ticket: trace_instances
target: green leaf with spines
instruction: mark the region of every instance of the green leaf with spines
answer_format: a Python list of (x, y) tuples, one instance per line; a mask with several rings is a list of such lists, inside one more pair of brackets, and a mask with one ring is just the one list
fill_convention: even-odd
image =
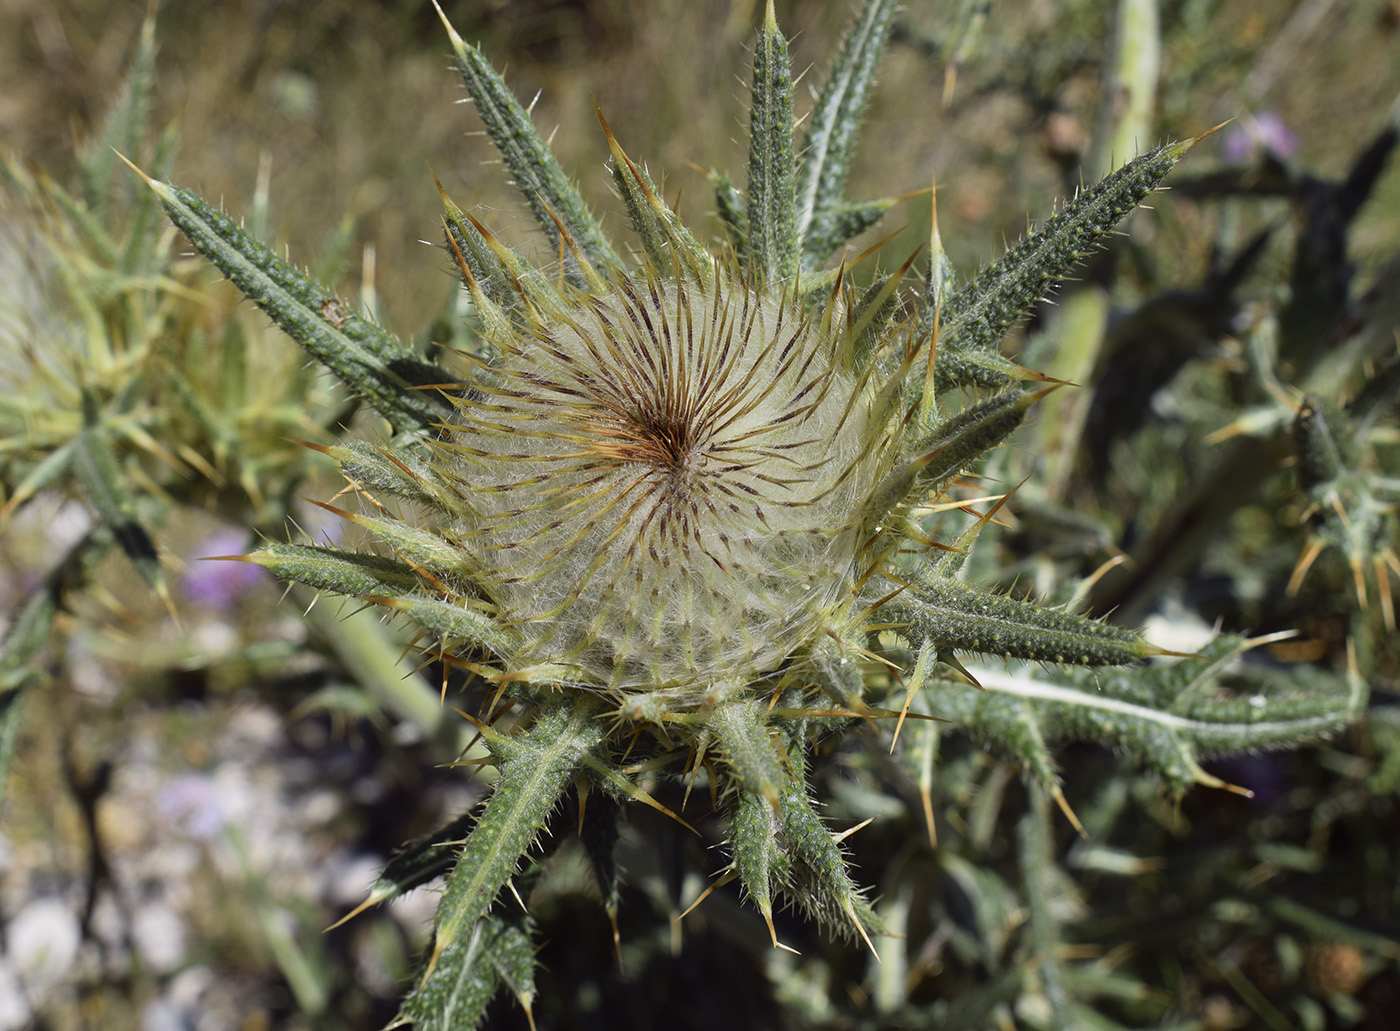
[[(530, 728), (507, 739), (513, 756), (500, 761), (498, 778), (478, 822), (464, 844), (458, 861), (450, 875), (435, 918), (435, 956), (465, 939), (487, 911), (545, 825), (545, 820), (577, 773), (580, 759), (606, 736), (606, 725), (586, 696), (571, 698), (556, 695), (539, 713)], [(436, 993), (440, 984), (452, 976), (432, 968), (417, 992)], [(483, 726), (483, 740), (488, 748), (508, 743), (504, 735)]]
[(1194, 141), (1165, 145), (1131, 161), (1096, 184), (1081, 191), (1037, 231), (1027, 236), (943, 304), (935, 373), (939, 389), (957, 385), (999, 386), (1011, 378), (975, 357), (992, 355), (1003, 336), (1044, 297), (1045, 293), (1098, 245), (1104, 236), (1156, 188)]
[(405, 615), (415, 622), (437, 634), (456, 651), (468, 645), (482, 647), (497, 655), (506, 654), (519, 645), (515, 635), (504, 629), (494, 620), (459, 600), (448, 601), (419, 595), (375, 598), (377, 602)]
[(451, 408), (436, 389), (420, 389), (451, 380), (447, 372), (415, 355), (391, 333), (345, 306), (331, 291), (309, 278), (243, 231), (231, 218), (211, 207), (195, 194), (168, 183), (148, 179), (169, 216), (199, 252), (211, 261), (294, 340), (400, 429), (425, 429), (441, 419)]
[(506, 987), (528, 1012), (534, 995), (534, 948), (527, 930), (518, 922), (488, 914), (474, 926), (470, 934), (443, 951), (437, 958), (432, 978), (405, 997), (400, 1016), (412, 1021), (418, 1031), (468, 1031), (478, 1025), (488, 1004), (501, 987)]
[(478, 286), (491, 301), (504, 308), (509, 308), (515, 292), (510, 283), (507, 267), (479, 230), (459, 207), (444, 194), (443, 199), (447, 233), (468, 266)]
[(143, 526), (108, 439), (108, 429), (105, 425), (90, 421), (75, 439), (72, 460), (73, 471), (82, 487), (84, 496), (148, 585), (159, 591), (164, 590), (164, 579), (153, 538)]
[(897, 201), (893, 198), (879, 198), (871, 200), (843, 202), (826, 209), (808, 225), (803, 240), (803, 265), (805, 272), (816, 269), (839, 248), (878, 222)]
[(791, 67), (786, 40), (778, 28), (770, 1), (754, 48), (746, 225), (748, 230), (747, 271), (754, 281), (772, 283), (792, 277), (798, 270), (798, 238), (795, 198), (795, 166)]
[(712, 273), (713, 260), (665, 202), (645, 168), (628, 159), (604, 121), (604, 128), (612, 155), (613, 178), (633, 227), (653, 268), (663, 276), (680, 274), (699, 280), (708, 280)]
[(430, 465), (411, 449), (395, 448), (358, 441), (351, 441), (322, 449), (326, 454), (337, 462), (346, 479), (355, 487), (400, 497), (423, 505), (447, 507), (456, 497)]
[(891, 338), (891, 331), (900, 302), (898, 294), (900, 282), (890, 273), (879, 272), (851, 305), (848, 319), (850, 344), (855, 367), (863, 369), (882, 343), (887, 343)]
[(782, 793), (787, 780), (781, 749), (772, 736), (766, 716), (767, 702), (753, 699), (722, 702), (704, 715), (703, 727), (718, 745), (719, 755), (740, 785), (775, 804)]
[(857, 133), (864, 114), (878, 64), (884, 52), (893, 16), (898, 5), (896, 0), (869, 0), (845, 33), (832, 68), (805, 123), (806, 129), (795, 185), (796, 230), (802, 241), (804, 269), (811, 269), (822, 263), (837, 247), (878, 218), (879, 214), (853, 229), (871, 209), (868, 204), (852, 219), (851, 207), (842, 200), (855, 149)]
[(841, 642), (828, 638), (817, 643), (811, 650), (804, 663), (819, 689), (831, 700), (854, 711), (860, 711), (865, 690), (865, 676), (858, 648), (849, 642)]
[(880, 927), (879, 919), (852, 880), (842, 850), (819, 816), (806, 792), (806, 743), (799, 734), (784, 735), (775, 730), (769, 746), (778, 750), (777, 738), (786, 736), (785, 765), (777, 797), (742, 786), (731, 808), (730, 838), (733, 857), (732, 867), (739, 875), (744, 887), (767, 921), (771, 921), (773, 896), (778, 894), (802, 912), (845, 937), (866, 936)]
[(845, 855), (830, 831), (817, 814), (805, 789), (805, 776), (793, 775), (793, 789), (782, 799), (781, 814), (782, 839), (790, 858), (790, 867), (782, 886), (784, 895), (806, 915), (847, 938), (867, 937), (881, 928), (879, 919), (850, 875)]
[[(145, 132), (153, 82), (156, 46), (154, 9), (150, 9), (143, 21), (135, 55), (112, 104), (105, 116), (102, 128), (79, 162), (79, 176), (86, 205), (91, 211), (102, 212), (107, 206), (112, 171), (117, 153), (135, 154)], [(129, 181), (123, 181), (123, 189), (129, 188)]]
[(736, 793), (731, 807), (729, 835), (733, 869), (738, 875), (746, 893), (767, 922), (772, 920), (774, 894), (789, 876), (791, 860), (781, 841), (779, 819), (772, 802), (756, 792), (742, 789)]
[(709, 176), (715, 192), (717, 213), (727, 233), (730, 246), (741, 267), (748, 268), (749, 237), (746, 202), (743, 194), (725, 173), (712, 171)]
[(458, 850), (476, 821), (474, 814), (468, 812), (461, 815), (430, 834), (402, 846), (393, 853), (371, 886), (364, 901), (353, 911), (352, 916), (370, 907), (403, 895), (447, 872), (456, 861)]
[[(1252, 645), (1247, 639), (1221, 635), (1197, 656), (1130, 669), (1014, 668), (1009, 672), (969, 664), (983, 692), (959, 686), (924, 695), (915, 703), (920, 711), (946, 718), (1037, 770), (1037, 780), (1053, 788), (1053, 768), (1046, 766), (1041, 744), (1066, 739), (1095, 741), (1125, 750), (1162, 777), (1177, 797), (1195, 783), (1214, 782), (1201, 772), (1201, 758), (1262, 748), (1290, 747), (1337, 732), (1364, 711), (1368, 692), (1364, 679), (1353, 672), (1341, 680), (1304, 667), (1261, 670), (1257, 674), (1230, 668)], [(1236, 697), (1221, 698), (1219, 689), (1235, 683)]]
[[(49, 451), (35, 464), (26, 471), (22, 479), (15, 485), (5, 506), (10, 513), (17, 511), (41, 492), (58, 482), (72, 467), (78, 447), (79, 439), (75, 436)], [(18, 416), (22, 417), (23, 412), (18, 412)], [(0, 401), (0, 409), (5, 405)]]
[[(618, 270), (624, 265), (534, 124), (528, 112), (478, 49), (464, 42), (443, 16), (443, 20), (463, 79), (488, 133), (532, 211), (542, 231), (557, 250), (561, 241), (556, 216), (592, 265)], [(580, 287), (583, 281), (576, 267), (567, 273)]]
[(929, 434), (914, 442), (904, 462), (890, 473), (873, 494), (869, 509), (886, 522), (895, 510), (915, 493), (937, 497), (942, 495), (954, 481), (1018, 428), (1038, 396), (1013, 388), (975, 402), (953, 415), (938, 422)]
[(302, 584), (317, 590), (355, 598), (405, 595), (423, 588), (424, 580), (412, 567), (397, 559), (334, 547), (270, 543), (242, 559), (264, 568), (282, 580)]
[(454, 584), (470, 574), (469, 559), (463, 549), (438, 534), (396, 518), (370, 515), (363, 513), (341, 513), (351, 522), (372, 533), (391, 549), (396, 556), (403, 559), (412, 566), (428, 570), (434, 578), (451, 580)]
[(912, 641), (931, 642), (942, 652), (986, 654), (1048, 663), (1098, 666), (1131, 664), (1161, 652), (1132, 630), (964, 584), (954, 579), (924, 572), (913, 577), (905, 591), (886, 606), (891, 618), (907, 625), (900, 632)]
[(607, 792), (590, 793), (580, 822), (579, 837), (601, 897), (605, 911), (615, 920), (619, 905), (621, 889), (621, 872), (616, 857), (616, 848), (620, 834), (621, 805)]

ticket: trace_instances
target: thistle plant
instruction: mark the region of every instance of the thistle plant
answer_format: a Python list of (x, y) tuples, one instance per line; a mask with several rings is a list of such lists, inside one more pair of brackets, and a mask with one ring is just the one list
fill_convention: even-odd
[[(637, 800), (682, 821), (649, 787), (661, 775), (714, 795), (727, 820), (725, 880), (737, 880), (780, 947), (774, 909), (789, 904), (836, 934), (874, 948), (885, 923), (848, 867), (840, 835), (821, 818), (807, 778), (814, 742), (884, 720), (892, 746), (909, 718), (949, 717), (1023, 765), (1041, 821), (1061, 794), (1050, 742), (1084, 736), (1129, 750), (1180, 794), (1192, 783), (1217, 783), (1198, 763), (1203, 754), (1296, 743), (1336, 730), (1364, 705), (1364, 683), (1222, 699), (1223, 676), (1255, 642), (1228, 636), (1173, 665), (1135, 630), (1079, 613), (1076, 589), (1039, 602), (969, 575), (974, 544), (1011, 495), (976, 498), (975, 480), (1039, 399), (1062, 385), (1003, 356), (1002, 337), (1164, 179), (1195, 140), (1150, 149), (1080, 193), (988, 268), (959, 283), (934, 226), (925, 254), (867, 275), (843, 250), (896, 202), (846, 197), (858, 129), (897, 5), (868, 0), (856, 15), (806, 118), (795, 121), (791, 60), (770, 1), (754, 46), (747, 177), (742, 189), (723, 173), (710, 174), (723, 238), (712, 245), (678, 219), (646, 167), (627, 155), (600, 112), (615, 190), (634, 234), (628, 245), (608, 237), (499, 73), (442, 18), (467, 91), (547, 242), (546, 261), (533, 263), (443, 193), (443, 243), (470, 299), (474, 347), (436, 363), (354, 310), (192, 192), (148, 179), (174, 224), (277, 324), (388, 420), (388, 438), (317, 446), (338, 462), (358, 506), (327, 505), (376, 543), (363, 549), (272, 543), (246, 558), (291, 582), (378, 606), (421, 627), (423, 654), (484, 688), (472, 713), (494, 784), (486, 804), (390, 861), (365, 906), (447, 873), (431, 946), (400, 1013), (421, 1028), (472, 1027), (500, 987), (531, 1013), (535, 966), (528, 921), (510, 901), (550, 818), (571, 791)], [(617, 916), (616, 807), (579, 828), (605, 905)], [(1051, 927), (1038, 881), (1031, 899), (1038, 944)], [(1048, 847), (1038, 823), (1028, 833), (1027, 864)], [(932, 765), (937, 738), (923, 736), (917, 761)]]

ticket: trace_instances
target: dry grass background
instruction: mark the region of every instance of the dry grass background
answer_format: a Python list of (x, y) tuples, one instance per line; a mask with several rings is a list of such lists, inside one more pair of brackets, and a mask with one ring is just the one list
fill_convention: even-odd
[[(466, 136), (480, 125), (465, 108), (436, 15), (424, 0), (231, 1), (214, 4), (168, 4), (161, 11), (155, 126), (177, 117), (184, 135), (174, 178), (237, 211), (247, 207), (264, 155), (271, 164), (272, 225), (295, 257), (308, 260), (348, 212), (378, 255), (378, 286), (388, 322), (402, 331), (423, 330), (452, 287), (443, 262), (416, 241), (435, 240), (438, 203), (427, 168), (430, 163), (458, 203), (487, 210), (503, 235), (528, 242), (529, 228), (484, 139)], [(1099, 0), (1033, 0), (997, 8), (961, 68), (951, 101), (944, 103), (947, 47), (966, 2), (908, 3), (871, 107), (853, 190), (900, 194), (925, 188), (935, 172), (944, 188), (942, 218), (954, 259), (973, 268), (1075, 183), (1082, 140), (1092, 131), (1101, 108), (1097, 75), (1112, 6)], [(747, 89), (747, 45), (762, 7), (758, 0), (510, 0), (444, 5), (463, 37), (479, 42), (522, 97), (538, 96), (534, 113), (595, 208), (621, 230), (604, 169), (606, 150), (591, 106), (596, 98), (627, 151), (662, 173), (685, 218), (701, 225), (713, 207), (705, 180), (693, 167), (740, 169), (746, 128), (736, 115)], [(1226, 3), (1178, 0), (1163, 4), (1164, 63), (1158, 134), (1176, 139), (1253, 110), (1276, 109), (1301, 135), (1300, 160), (1322, 174), (1339, 174), (1354, 147), (1376, 130), (1400, 83), (1394, 4), (1379, 0)], [(95, 120), (120, 79), (146, 6), (140, 2), (2, 0), (0, 24), (0, 140), (58, 171), (71, 162), (72, 139)], [(804, 1), (777, 5), (799, 69), (828, 52), (846, 20), (846, 4)], [(927, 213), (921, 200), (888, 217), (883, 233), (908, 222), (907, 252), (926, 236)]]

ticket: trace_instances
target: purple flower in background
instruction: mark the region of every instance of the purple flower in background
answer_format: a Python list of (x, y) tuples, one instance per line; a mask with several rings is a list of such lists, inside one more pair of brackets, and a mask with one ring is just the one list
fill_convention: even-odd
[(189, 557), (190, 562), (180, 581), (182, 594), (192, 603), (211, 609), (227, 609), (262, 582), (266, 575), (260, 566), (241, 562), (201, 561), (209, 557), (243, 554), (249, 547), (246, 533), (231, 530), (211, 534), (194, 546)]
[(1222, 156), (1225, 161), (1234, 164), (1246, 164), (1256, 159), (1262, 151), (1279, 158), (1290, 158), (1296, 153), (1299, 141), (1296, 134), (1276, 111), (1267, 110), (1254, 115), (1247, 115), (1232, 123), (1225, 132), (1222, 147)]
[(209, 776), (196, 773), (176, 775), (162, 787), (156, 799), (157, 810), (164, 819), (181, 826), (191, 839), (203, 841), (210, 840), (221, 831), (228, 819), (219, 788)]

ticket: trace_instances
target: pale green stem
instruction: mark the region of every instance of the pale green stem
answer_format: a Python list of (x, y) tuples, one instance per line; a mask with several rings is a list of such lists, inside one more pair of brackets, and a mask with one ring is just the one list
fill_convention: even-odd
[[(394, 638), (382, 621), (382, 612), (376, 608), (359, 608), (360, 604), (322, 596), (311, 605), (304, 618), (324, 639), (352, 676), (386, 711), (419, 727), (430, 737), (448, 736), (455, 743), (460, 734), (447, 727), (467, 728), (467, 724), (442, 706), (440, 693), (405, 659), (403, 642)], [(298, 587), (293, 594), (309, 594)]]
[[(1115, 21), (1112, 61), (1105, 74), (1103, 112), (1086, 168), (1088, 181), (1097, 181), (1119, 168), (1154, 143), (1151, 135), (1160, 56), (1160, 38), (1157, 0), (1120, 0)], [(1058, 308), (1056, 356), (1044, 371), (1057, 378), (1088, 385), (1099, 359), (1109, 315), (1108, 295), (1102, 288), (1089, 284), (1066, 292)], [(1045, 456), (1046, 496), (1058, 501), (1064, 496), (1093, 392), (1086, 389), (1056, 392), (1042, 403), (1039, 425), (1040, 453)]]
[(1048, 795), (1039, 785), (1028, 784), (1031, 806), (1021, 820), (1019, 837), (1021, 869), (1027, 895), (1031, 930), (1038, 962), (1039, 978), (1051, 1011), (1053, 1027), (1067, 1029), (1073, 1027), (1068, 999), (1062, 979), (1062, 971), (1057, 952), (1059, 941), (1059, 926), (1050, 910), (1051, 885), (1049, 881), (1053, 860), (1050, 813)]

